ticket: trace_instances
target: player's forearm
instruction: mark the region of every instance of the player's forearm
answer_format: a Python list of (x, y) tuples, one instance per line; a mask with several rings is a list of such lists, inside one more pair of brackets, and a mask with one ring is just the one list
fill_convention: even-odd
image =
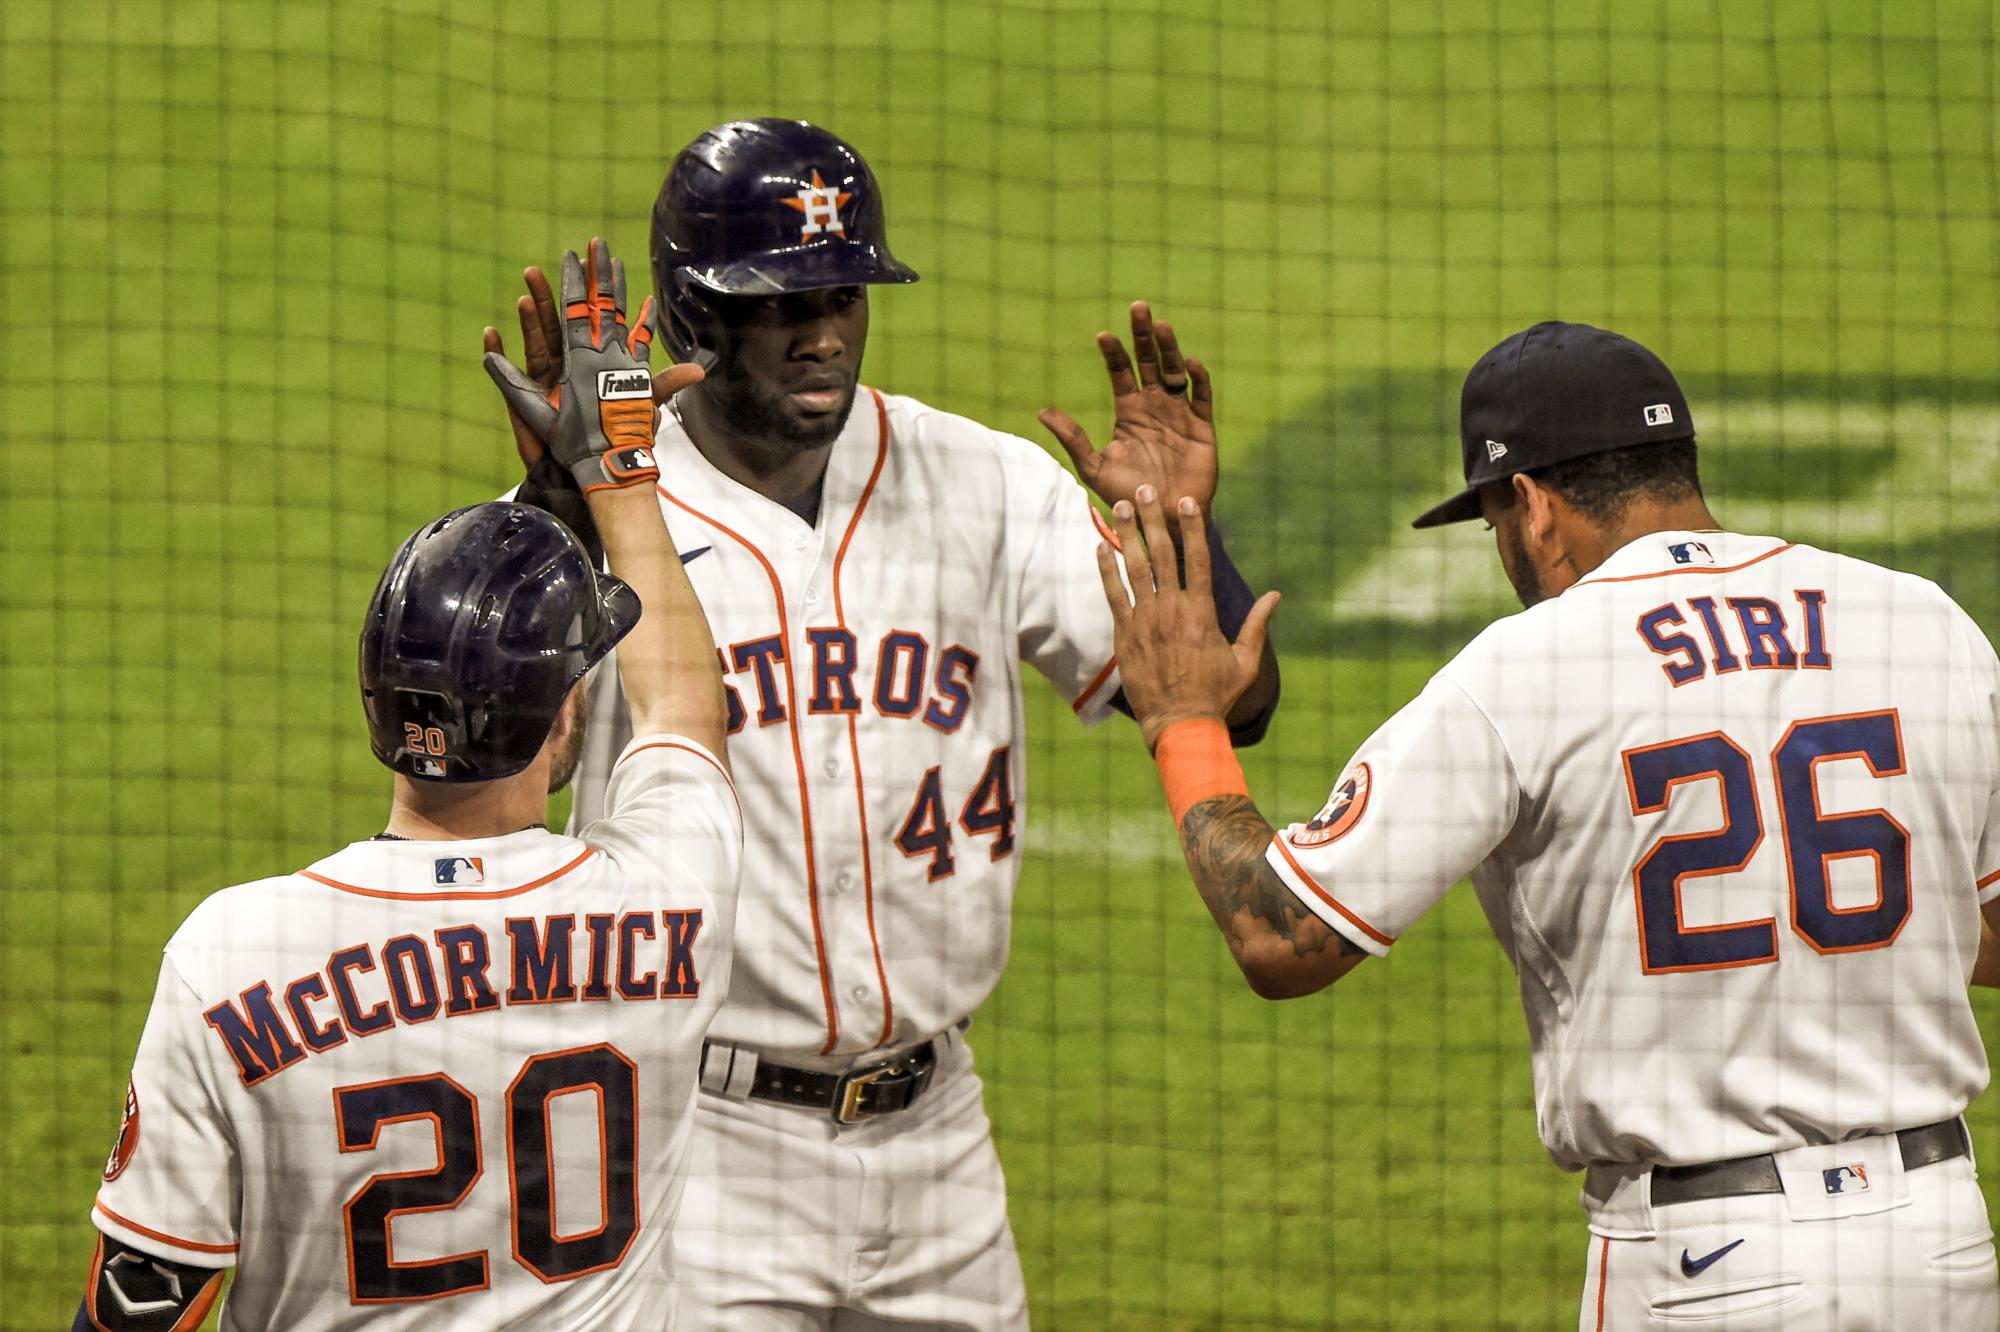
[(1247, 980), (1260, 996), (1272, 999), (1296, 997), (1319, 990), (1349, 972), (1367, 954), (1307, 910), (1265, 860), (1275, 830), (1247, 795), (1220, 795), (1198, 802), (1186, 811), (1179, 828), (1184, 857), (1201, 896)]
[(1971, 985), (2000, 988), (2000, 934), (1997, 934), (1988, 911), (1994, 909), (1994, 904), (1988, 904), (1987, 908), (1982, 909), (1980, 922), (1981, 936), (1977, 956), (1971, 978)]
[(722, 756), (727, 715), (711, 630), (669, 536), (651, 486), (632, 486), (591, 491), (586, 497), (613, 572), (633, 587), (644, 608), (640, 621), (617, 648), (619, 670), (636, 734), (671, 732), (694, 740)]

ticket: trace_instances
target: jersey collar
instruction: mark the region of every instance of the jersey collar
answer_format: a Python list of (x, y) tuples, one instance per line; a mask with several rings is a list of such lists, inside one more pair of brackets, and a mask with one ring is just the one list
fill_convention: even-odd
[[(662, 473), (661, 490), (674, 500), (702, 514), (724, 514), (747, 530), (743, 533), (761, 547), (780, 549), (806, 526), (796, 512), (723, 474), (694, 446), (679, 418), (671, 411), (662, 412), (655, 442)], [(819, 506), (817, 531), (839, 534), (853, 510), (863, 503), (886, 450), (888, 435), (887, 405), (879, 392), (864, 384), (857, 387), (854, 405), (829, 454)]]
[(594, 851), (578, 840), (535, 828), (495, 837), (455, 841), (358, 841), (298, 872), (303, 877), (335, 890), (367, 897), (414, 901), (481, 900), (514, 896), (555, 881), (585, 863)]
[(1792, 544), (1774, 537), (1739, 534), (1717, 529), (1657, 531), (1635, 538), (1618, 549), (1572, 587), (1621, 582), (1683, 574), (1721, 574), (1744, 568), (1790, 548)]

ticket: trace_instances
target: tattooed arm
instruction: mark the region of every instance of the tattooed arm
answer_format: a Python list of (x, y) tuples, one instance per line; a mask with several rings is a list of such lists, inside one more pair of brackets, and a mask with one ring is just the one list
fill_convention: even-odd
[(1274, 831), (1247, 795), (1223, 795), (1200, 801), (1188, 810), (1180, 826), (1181, 843), (1188, 868), (1211, 914), (1250, 985), (1261, 996), (1270, 1000), (1297, 997), (1322, 989), (1350, 971), (1368, 954), (1312, 914), (1277, 876), (1265, 859)]
[[(1321, 989), (1352, 969), (1366, 953), (1318, 920), (1264, 861), (1274, 831), (1249, 798), (1222, 724), (1231, 707), (1259, 677), (1275, 592), (1258, 599), (1234, 643), (1222, 634), (1214, 607), (1202, 516), (1192, 500), (1182, 499), (1177, 512), (1186, 541), (1185, 568), (1179, 572), (1155, 489), (1141, 484), (1134, 503), (1121, 500), (1114, 507), (1114, 520), (1133, 583), (1129, 599), (1108, 543), (1099, 550), (1100, 573), (1113, 618), (1123, 686), (1149, 748), (1159, 758), (1191, 876), (1253, 990), (1269, 999), (1296, 997)], [(1171, 758), (1162, 737), (1178, 723), (1193, 723), (1221, 753), (1218, 762), (1206, 765), (1197, 753), (1185, 765)], [(1195, 794), (1167, 772), (1168, 766), (1194, 773)]]

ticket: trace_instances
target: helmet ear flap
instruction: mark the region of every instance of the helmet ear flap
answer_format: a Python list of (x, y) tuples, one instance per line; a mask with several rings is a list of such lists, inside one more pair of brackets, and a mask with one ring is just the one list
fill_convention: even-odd
[(660, 323), (659, 333), (678, 363), (697, 365), (705, 371), (712, 371), (720, 363), (721, 317), (696, 284), (686, 276), (685, 270), (675, 270), (670, 277), (670, 287), (663, 301), (656, 302), (656, 316)]

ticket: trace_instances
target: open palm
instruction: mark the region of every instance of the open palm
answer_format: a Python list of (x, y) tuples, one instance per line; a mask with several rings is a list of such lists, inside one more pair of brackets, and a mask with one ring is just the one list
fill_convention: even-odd
[(1108, 503), (1134, 499), (1139, 484), (1153, 484), (1168, 513), (1174, 512), (1181, 497), (1191, 497), (1204, 513), (1210, 506), (1217, 480), (1217, 454), (1213, 420), (1213, 391), (1207, 368), (1197, 359), (1183, 357), (1170, 323), (1154, 322), (1148, 303), (1139, 300), (1130, 307), (1134, 351), (1130, 355), (1116, 334), (1101, 331), (1096, 339), (1112, 385), (1114, 416), (1111, 440), (1102, 450), (1095, 447), (1082, 427), (1066, 413), (1048, 408), (1038, 416), (1070, 455), (1080, 479)]

